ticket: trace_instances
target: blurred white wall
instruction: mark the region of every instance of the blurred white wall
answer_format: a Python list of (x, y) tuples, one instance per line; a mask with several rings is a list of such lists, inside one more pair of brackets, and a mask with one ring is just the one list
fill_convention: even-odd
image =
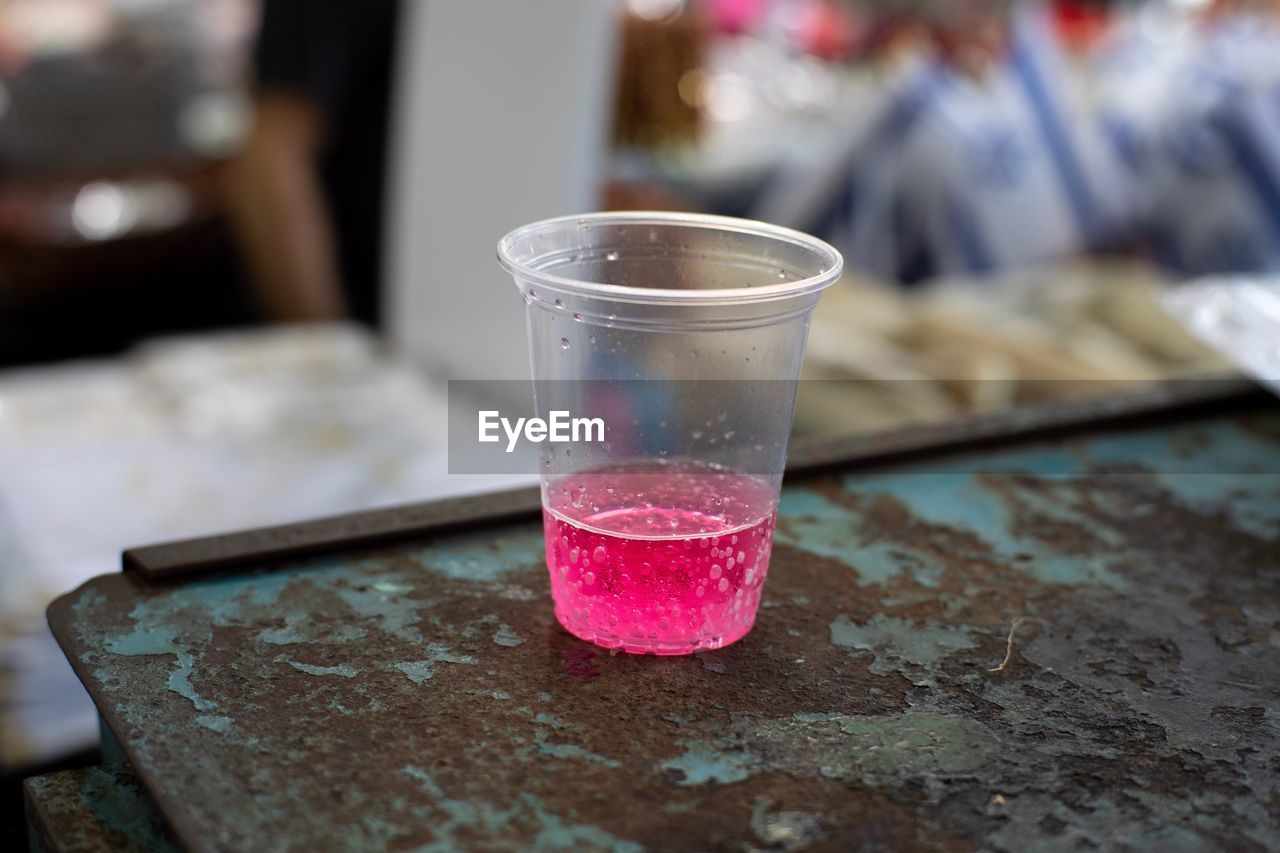
[(403, 27), (390, 180), (387, 257), (387, 331), (398, 353), (437, 379), (522, 379), (530, 376), (522, 302), (510, 279), (495, 263), (496, 241), (513, 227), (546, 217), (584, 212), (597, 206), (605, 162), (614, 79), (615, 4), (598, 0), (539, 0), (535, 4), (468, 0), (417, 0), (406, 5), (408, 19)]

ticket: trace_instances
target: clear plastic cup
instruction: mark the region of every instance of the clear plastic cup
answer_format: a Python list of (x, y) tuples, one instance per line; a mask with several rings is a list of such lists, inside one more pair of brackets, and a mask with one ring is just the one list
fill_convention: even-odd
[(537, 415), (545, 419), (557, 411), (600, 417), (608, 426), (603, 440), (541, 445), (542, 489), (547, 558), (557, 619), (570, 633), (599, 645), (637, 653), (682, 654), (721, 647), (742, 638), (753, 626), (769, 561), (779, 491), (810, 315), (823, 290), (839, 278), (843, 261), (835, 249), (803, 233), (751, 221), (712, 216), (637, 212), (564, 217), (531, 224), (508, 234), (498, 245), (499, 263), (513, 275), (526, 303)]

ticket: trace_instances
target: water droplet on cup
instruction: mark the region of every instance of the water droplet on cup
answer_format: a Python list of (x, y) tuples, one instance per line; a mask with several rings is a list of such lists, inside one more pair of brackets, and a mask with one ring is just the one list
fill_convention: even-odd
[(563, 309), (563, 302), (559, 299), (554, 299), (554, 306), (559, 309)]
[(577, 313), (573, 313), (573, 319), (578, 322), (582, 322), (583, 318), (581, 314)]
[(570, 347), (570, 343), (568, 338), (561, 338), (561, 346), (562, 350), (566, 350), (567, 351)]
[(606, 260), (611, 261), (615, 261), (619, 259), (619, 253), (615, 251), (611, 251), (606, 254)]

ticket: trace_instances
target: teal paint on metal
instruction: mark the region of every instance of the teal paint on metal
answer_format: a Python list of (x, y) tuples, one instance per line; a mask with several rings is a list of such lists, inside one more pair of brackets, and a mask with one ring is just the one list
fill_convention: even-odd
[(102, 766), (60, 772), (25, 780), (24, 791), (32, 850), (67, 850), (79, 853), (116, 853), (123, 851), (158, 853), (176, 853), (180, 850), (162, 817), (128, 765), (111, 763)]
[(548, 742), (546, 732), (539, 731), (534, 733), (534, 737), (538, 752), (544, 756), (561, 759), (575, 759), (598, 763), (611, 768), (617, 768), (621, 766), (620, 762), (591, 751), (572, 743), (558, 743)]
[(745, 740), (779, 767), (801, 768), (808, 761), (817, 761), (819, 775), (828, 779), (857, 780), (868, 785), (892, 787), (908, 779), (923, 777), (939, 778), (969, 776), (996, 762), (1000, 745), (990, 730), (978, 722), (956, 715), (914, 709), (904, 714), (877, 716), (857, 716), (823, 713), (794, 714), (789, 720), (780, 720), (751, 728), (744, 733)]
[(840, 561), (854, 571), (856, 582), (862, 585), (884, 584), (900, 573), (907, 572), (924, 586), (935, 586), (942, 571), (942, 565), (923, 556), (867, 536), (860, 530), (848, 508), (834, 503), (822, 495), (804, 488), (790, 488), (783, 493), (779, 509), (780, 521), (775, 532), (775, 541), (803, 549), (808, 552)]
[(225, 733), (230, 729), (234, 722), (232, 718), (218, 715), (199, 715), (194, 718), (196, 724), (215, 732), (221, 733)]
[(423, 566), (452, 579), (485, 583), (500, 581), (517, 569), (539, 564), (545, 554), (541, 528), (525, 528), (511, 531), (505, 535), (496, 538), (487, 532), (470, 533), (454, 537), (427, 552), (414, 551)]
[(290, 659), (286, 656), (278, 656), (276, 660), (281, 661), (304, 673), (315, 676), (336, 676), (344, 678), (354, 678), (360, 674), (359, 670), (346, 665), (324, 666), (303, 663)]
[(914, 666), (924, 670), (931, 670), (957, 650), (975, 648), (978, 644), (967, 625), (952, 627), (929, 624), (919, 625), (907, 620), (877, 614), (862, 624), (855, 623), (842, 612), (829, 624), (830, 642), (835, 645), (875, 653), (875, 660), (868, 668), (872, 673), (887, 674), (900, 670), (903, 665)]
[(1280, 833), (1273, 805), (1280, 786), (1280, 659), (1280, 443), (1280, 414), (1271, 408), (1242, 427), (1228, 415), (1200, 415), (1160, 427), (1104, 431), (802, 477), (786, 486), (763, 609), (753, 632), (733, 647), (688, 659), (640, 658), (597, 651), (563, 634), (550, 614), (539, 524), (533, 520), (388, 547), (292, 561), (262, 572), (146, 588), (120, 576), (101, 579), (53, 608), (55, 631), (184, 840), (201, 849), (254, 848), (272, 831), (302, 845), (583, 848), (749, 847), (1053, 849), (1081, 842), (1105, 846), (1268, 849)]
[[(945, 473), (926, 474), (912, 472), (863, 478), (851, 477), (845, 481), (845, 490), (871, 500), (884, 495), (908, 507), (913, 518), (973, 535), (980, 550), (973, 550), (966, 542), (960, 555), (981, 559), (989, 547), (997, 559), (1011, 561), (1023, 554), (1031, 554), (1023, 568), (1045, 582), (1067, 584), (1094, 582), (1116, 587), (1125, 586), (1124, 576), (1111, 570), (1107, 562), (1065, 553), (1018, 535), (1013, 531), (1007, 503), (988, 487), (989, 479), (1000, 475)], [(1017, 467), (1017, 458), (1007, 458), (1014, 471)]]
[(727, 751), (718, 746), (714, 747), (699, 743), (693, 743), (688, 745), (682, 754), (664, 761), (660, 766), (665, 770), (676, 771), (678, 786), (698, 786), (710, 783), (730, 784), (742, 781), (751, 776), (758, 762), (754, 756), (741, 752)]

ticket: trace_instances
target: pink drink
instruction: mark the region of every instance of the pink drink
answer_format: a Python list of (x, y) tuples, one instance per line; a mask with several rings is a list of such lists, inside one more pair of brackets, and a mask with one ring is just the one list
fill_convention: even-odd
[(772, 490), (757, 478), (673, 464), (656, 473), (627, 470), (592, 472), (562, 479), (547, 488), (544, 512), (548, 564), (557, 619), (572, 634), (599, 645), (640, 653), (681, 654), (728, 645), (746, 635), (754, 622), (769, 561), (776, 506)]

